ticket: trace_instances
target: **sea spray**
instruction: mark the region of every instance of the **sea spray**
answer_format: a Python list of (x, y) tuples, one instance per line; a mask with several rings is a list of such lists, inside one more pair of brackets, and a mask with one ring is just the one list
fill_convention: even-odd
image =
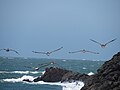
[(13, 73), (18, 74), (38, 74), (39, 73), (44, 74), (46, 72), (44, 71), (0, 71), (0, 73), (7, 74), (15, 74)]
[(38, 82), (26, 82), (22, 80), (26, 79), (30, 79), (28, 80), (33, 81), (36, 77), (24, 75), (25, 76), (20, 77), (22, 78), (17, 78), (5, 79), (1, 80), (4, 82), (8, 82), (15, 83), (20, 82), (28, 84), (36, 84), (34, 85), (39, 84), (53, 85), (61, 86), (62, 88), (62, 90), (80, 90), (84, 85), (84, 83), (80, 81), (70, 82), (72, 83), (68, 82), (62, 82), (64, 83), (58, 82), (53, 82), (55, 83), (49, 82), (40, 81)]

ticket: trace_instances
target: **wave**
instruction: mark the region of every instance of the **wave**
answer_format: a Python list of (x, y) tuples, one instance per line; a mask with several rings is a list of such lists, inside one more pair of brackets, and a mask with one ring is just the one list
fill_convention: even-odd
[(68, 82), (63, 84), (62, 86), (63, 86), (62, 90), (80, 90), (84, 85), (84, 83), (79, 81), (75, 81), (77, 82), (69, 83)]
[(20, 78), (4, 79), (2, 79), (2, 82), (12, 82), (13, 83), (17, 82), (21, 82), (29, 84), (42, 84), (55, 85), (62, 86), (62, 90), (80, 90), (84, 85), (84, 83), (80, 81), (72, 82), (73, 83), (65, 82), (64, 83), (58, 82), (53, 83), (41, 81), (37, 82), (26, 82), (22, 80), (26, 79), (30, 79), (28, 80), (33, 81), (36, 77), (24, 75), (25, 76), (23, 76)]
[(88, 75), (90, 76), (95, 74), (93, 72), (89, 72)]
[(29, 76), (25, 75), (20, 78), (16, 78), (8, 79), (3, 79), (0, 81), (5, 82), (14, 82), (12, 83), (19, 82), (23, 82), (24, 79), (29, 79), (31, 81), (35, 80), (34, 79), (34, 77), (33, 76)]
[(9, 74), (14, 74), (12, 73), (19, 74), (36, 74), (40, 73), (44, 74), (46, 72), (44, 71), (0, 71), (0, 73)]

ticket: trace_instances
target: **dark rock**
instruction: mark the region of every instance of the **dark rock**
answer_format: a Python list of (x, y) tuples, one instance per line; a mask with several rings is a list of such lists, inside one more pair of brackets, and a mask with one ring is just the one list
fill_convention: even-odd
[(68, 82), (75, 81), (79, 81), (77, 80), (82, 81), (84, 82), (87, 78), (88, 78), (90, 77), (86, 74), (82, 74), (78, 73), (69, 72), (65, 74), (62, 78), (61, 82), (66, 81), (70, 81)]
[(33, 80), (35, 82), (41, 81), (41, 77), (38, 77)]
[(23, 79), (23, 81), (29, 82), (33, 82), (28, 79)]
[(47, 68), (45, 74), (44, 72), (44, 76), (43, 74), (42, 76), (35, 79), (34, 80), (35, 82), (39, 81), (50, 82), (57, 82), (61, 81), (62, 82), (67, 81), (72, 82), (70, 81), (82, 80), (83, 81), (90, 76), (87, 75), (85, 74), (76, 73), (69, 70), (59, 68), (55, 67), (57, 68), (49, 67), (51, 68)]
[(41, 76), (41, 80), (47, 82), (57, 82), (61, 81), (62, 78), (64, 74), (68, 73), (69, 72), (71, 71), (60, 69), (61, 68), (57, 68), (49, 67), (51, 68), (47, 68), (47, 69), (43, 76)]
[(89, 78), (85, 81), (85, 85), (84, 86), (81, 90), (120, 90), (120, 52), (119, 52), (115, 55), (114, 55), (112, 59), (108, 61), (107, 61), (100, 67), (101, 68), (97, 70), (97, 74), (90, 76), (90, 78)]

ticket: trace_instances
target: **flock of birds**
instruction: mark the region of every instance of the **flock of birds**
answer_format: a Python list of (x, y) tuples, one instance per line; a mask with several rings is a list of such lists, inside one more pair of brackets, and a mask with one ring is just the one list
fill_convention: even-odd
[[(38, 70), (43, 67), (45, 67), (51, 65), (56, 64), (56, 63), (52, 61), (53, 62), (51, 62), (40, 64), (39, 65), (34, 67), (29, 66), (25, 66), (23, 67), (30, 68), (36, 70)], [(53, 53), (58, 51), (62, 49), (64, 47), (61, 47), (52, 51), (43, 52), (33, 51), (31, 52), (39, 54), (44, 54), (48, 56), (49, 56)], [(81, 52), (82, 53), (86, 53), (99, 54), (98, 52), (91, 51), (83, 49), (81, 50), (69, 52), (67, 53), (73, 54), (71, 53), (76, 53)], [(116, 39), (111, 40), (108, 42), (104, 44), (96, 41), (92, 39), (90, 39), (91, 41), (97, 43), (98, 44), (103, 48), (104, 48), (110, 43), (116, 40)], [(11, 51), (17, 53), (15, 54), (21, 55), (17, 52), (19, 51), (15, 51), (17, 50), (6, 48), (8, 49), (0, 49), (0, 51), (4, 51), (9, 52)]]
[[(44, 54), (48, 56), (50, 56), (50, 54), (51, 54), (58, 51), (62, 49), (64, 47), (61, 47), (52, 51), (43, 52), (33, 51), (32, 50), (33, 53)], [(98, 44), (103, 48), (104, 48), (110, 43), (116, 40), (116, 39), (117, 38), (113, 39), (104, 44), (99, 42), (92, 39), (90, 39), (91, 41), (97, 43)], [(87, 53), (100, 54), (97, 52), (89, 51), (87, 50), (83, 49), (81, 50), (70, 52), (68, 53), (76, 53), (80, 52), (84, 53), (88, 52)], [(0, 51), (4, 51), (9, 52), (11, 51), (17, 53), (15, 54), (21, 55), (17, 52), (19, 51), (15, 51), (17, 50), (6, 48), (8, 49), (0, 49)]]

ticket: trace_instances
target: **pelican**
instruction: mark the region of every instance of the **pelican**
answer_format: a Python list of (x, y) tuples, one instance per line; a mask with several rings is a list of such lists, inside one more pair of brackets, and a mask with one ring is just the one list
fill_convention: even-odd
[(38, 70), (43, 67), (45, 67), (51, 65), (56, 64), (56, 63), (52, 61), (52, 62), (45, 63), (39, 64), (37, 65), (40, 65), (36, 67), (24, 66), (27, 68), (33, 68), (34, 70)]
[(103, 48), (105, 48), (107, 45), (108, 44), (116, 40), (116, 38), (112, 40), (107, 42), (108, 43), (103, 44), (96, 41), (92, 39), (89, 39), (92, 41), (98, 44)]
[(35, 67), (25, 66), (27, 68), (33, 68), (35, 70), (39, 70), (40, 68), (39, 67)]
[(61, 50), (63, 47), (61, 47), (57, 49), (56, 50), (44, 52), (40, 52), (32, 51), (33, 53), (46, 54), (48, 56), (50, 56), (51, 53)]
[(71, 52), (68, 53), (76, 53), (80, 52), (84, 53), (89, 52), (87, 53), (99, 54), (98, 52), (94, 52), (83, 49), (84, 50), (82, 50)]
[(19, 56), (20, 54), (15, 50), (11, 49), (7, 48), (8, 49), (0, 49), (0, 51), (5, 50), (7, 52), (12, 51), (18, 54)]

